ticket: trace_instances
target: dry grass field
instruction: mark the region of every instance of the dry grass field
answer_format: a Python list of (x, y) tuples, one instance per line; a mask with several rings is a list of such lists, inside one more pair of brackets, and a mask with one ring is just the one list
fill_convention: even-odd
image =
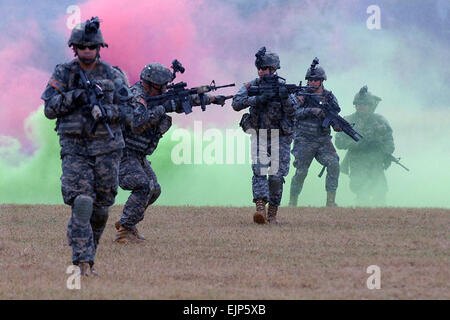
[[(412, 209), (390, 208), (383, 209), (321, 208), (282, 208), (279, 214), (281, 225), (255, 225), (252, 221), (253, 208), (183, 207), (154, 207), (147, 211), (146, 218), (140, 225), (140, 231), (150, 240), (144, 245), (119, 245), (112, 242), (115, 232), (113, 225), (120, 215), (121, 206), (113, 207), (96, 258), (96, 265), (101, 277), (82, 279), (80, 291), (66, 289), (66, 269), (71, 263), (71, 248), (66, 245), (65, 231), (71, 210), (66, 206), (34, 205), (0, 205), (0, 299), (253, 299), (450, 299), (449, 243), (450, 209)], [(368, 290), (366, 283), (369, 275), (366, 270), (369, 265), (378, 265), (381, 271), (381, 289)]]

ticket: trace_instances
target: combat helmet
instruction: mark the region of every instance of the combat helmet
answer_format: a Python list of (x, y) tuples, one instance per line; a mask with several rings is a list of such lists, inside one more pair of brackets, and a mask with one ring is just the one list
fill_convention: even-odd
[(72, 30), (71, 35), (68, 41), (68, 47), (79, 45), (90, 46), (94, 45), (98, 45), (104, 47), (108, 47), (104, 40), (100, 28), (99, 30), (100, 25), (100, 21), (98, 17), (93, 17), (89, 20), (86, 20), (85, 22), (77, 24)]
[(325, 71), (321, 66), (317, 66), (319, 63), (319, 59), (316, 57), (313, 61), (310, 68), (308, 69), (306, 74), (305, 77), (306, 80), (327, 80), (327, 77)]
[(266, 67), (270, 67), (276, 70), (281, 68), (280, 67), (280, 61), (279, 56), (275, 53), (271, 53), (273, 52), (266, 51), (266, 47), (261, 47), (255, 55), (256, 56), (255, 65), (258, 69), (260, 69)]
[(154, 83), (158, 85), (163, 85), (173, 80), (173, 74), (170, 70), (170, 69), (158, 63), (152, 63), (145, 66), (140, 75), (140, 79), (145, 82), (149, 82)]
[(353, 102), (355, 106), (363, 105), (367, 105), (372, 110), (370, 111), (374, 111), (379, 103), (382, 99), (374, 95), (368, 91), (368, 89), (367, 85), (364, 85), (355, 96)]

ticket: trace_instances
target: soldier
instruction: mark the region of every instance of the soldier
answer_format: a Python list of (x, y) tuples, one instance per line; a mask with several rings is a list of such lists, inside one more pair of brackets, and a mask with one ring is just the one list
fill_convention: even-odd
[[(72, 263), (80, 267), (81, 274), (85, 276), (98, 274), (93, 267), (97, 248), (108, 218), (108, 209), (114, 202), (118, 186), (118, 170), (124, 142), (119, 122), (122, 116), (121, 107), (131, 96), (126, 79), (123, 74), (99, 58), (100, 47), (107, 47), (99, 28), (100, 22), (97, 17), (76, 25), (71, 34), (68, 44), (74, 51), (76, 58), (70, 62), (57, 65), (41, 98), (45, 101), (45, 116), (50, 119), (57, 119), (56, 129), (61, 147), (62, 170), (61, 183), (64, 203), (72, 207), (72, 211), (67, 230), (68, 245), (72, 246)], [(89, 81), (96, 86), (88, 90), (83, 81), (83, 73)]]
[[(308, 80), (308, 86), (315, 88), (311, 91), (319, 96), (298, 96), (298, 109), (296, 112), (296, 130), (294, 136), (294, 145), (292, 151), (295, 159), (293, 164), (296, 170), (291, 182), (290, 197), (289, 206), (297, 206), (298, 197), (301, 191), (311, 163), (314, 158), (321, 164), (327, 168), (326, 182), (325, 187), (327, 194), (326, 206), (331, 207), (337, 206), (335, 201), (336, 191), (338, 186), (339, 168), (339, 158), (331, 141), (331, 129), (328, 127), (323, 127), (322, 123), (325, 116), (321, 106), (323, 104), (334, 104), (335, 108), (340, 111), (337, 100), (331, 92), (325, 89), (323, 83), (327, 78), (325, 71), (322, 67), (316, 66), (318, 59), (316, 58), (306, 74), (305, 79)], [(340, 127), (334, 124), (333, 129), (340, 132)]]
[[(249, 107), (249, 112), (243, 115), (240, 125), (245, 132), (251, 134), (250, 138), (252, 150), (252, 167), (253, 175), (252, 179), (253, 201), (256, 205), (256, 211), (253, 216), (253, 221), (259, 224), (279, 222), (276, 217), (282, 196), (284, 177), (289, 173), (290, 155), (290, 146), (292, 141), (293, 127), (293, 118), (295, 111), (295, 102), (285, 87), (280, 85), (278, 95), (267, 91), (258, 96), (249, 96), (248, 89), (252, 86), (266, 85), (268, 80), (275, 76), (277, 79), (276, 83), (281, 84), (285, 83), (276, 75), (276, 70), (280, 69), (280, 60), (277, 54), (267, 51), (264, 46), (257, 52), (255, 63), (259, 77), (246, 84), (238, 91), (233, 100), (232, 106), (235, 111), (239, 111)], [(267, 214), (266, 212), (266, 203), (269, 203)]]
[(353, 103), (357, 111), (345, 118), (347, 121), (355, 124), (354, 128), (360, 132), (364, 138), (357, 142), (354, 141), (346, 135), (341, 133), (336, 134), (336, 148), (348, 150), (344, 159), (341, 165), (341, 170), (344, 174), (348, 174), (350, 179), (350, 189), (356, 196), (357, 205), (362, 205), (375, 204), (384, 205), (387, 191), (387, 182), (384, 172), (391, 164), (390, 156), (395, 151), (392, 130), (387, 120), (379, 114), (373, 113), (381, 100), (382, 99), (368, 92), (367, 86), (364, 86), (355, 96)]
[[(126, 146), (124, 150), (120, 165), (119, 180), (120, 187), (125, 190), (131, 190), (131, 194), (125, 204), (121, 218), (114, 224), (118, 231), (114, 241), (120, 243), (134, 243), (146, 241), (145, 237), (137, 230), (136, 225), (143, 220), (145, 211), (149, 205), (155, 202), (161, 193), (161, 188), (146, 156), (153, 153), (164, 133), (168, 131), (172, 123), (172, 118), (165, 113), (172, 112), (183, 113), (183, 109), (180, 101), (166, 101), (163, 105), (148, 101), (150, 97), (160, 95), (166, 91), (168, 83), (174, 79), (174, 74), (166, 67), (158, 63), (151, 63), (144, 67), (140, 75), (140, 80), (132, 87), (134, 115), (128, 119), (123, 127), (124, 137)], [(216, 96), (204, 95), (206, 105), (212, 103), (221, 105), (225, 104), (225, 97), (220, 95)], [(196, 94), (190, 96), (191, 105), (201, 105), (200, 97)]]

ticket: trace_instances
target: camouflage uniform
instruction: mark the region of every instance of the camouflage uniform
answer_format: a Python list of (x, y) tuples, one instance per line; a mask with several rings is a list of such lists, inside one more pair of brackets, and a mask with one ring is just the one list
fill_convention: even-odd
[[(337, 100), (331, 92), (323, 88), (322, 94), (318, 97), (308, 96), (298, 97), (298, 101), (297, 110), (295, 116), (295, 126), (294, 143), (292, 153), (295, 158), (293, 164), (296, 170), (291, 182), (290, 197), (290, 206), (296, 206), (299, 195), (301, 191), (311, 163), (314, 158), (321, 164), (327, 168), (325, 188), (328, 195), (333, 194), (334, 196), (338, 186), (339, 170), (339, 158), (331, 141), (332, 137), (330, 127), (322, 127), (323, 118), (316, 117), (312, 112), (312, 108), (321, 108), (321, 104), (332, 103), (339, 109)], [(321, 74), (321, 79), (326, 80), (326, 75), (322, 68), (317, 67)], [(327, 199), (327, 205), (334, 205), (334, 198), (331, 202)], [(310, 79), (310, 68), (305, 78)]]
[(82, 262), (88, 262), (92, 268), (97, 247), (108, 218), (108, 209), (114, 202), (118, 186), (118, 170), (124, 142), (119, 122), (122, 116), (121, 105), (131, 97), (127, 84), (127, 78), (117, 69), (112, 67), (107, 63), (98, 59), (94, 68), (85, 74), (92, 81), (96, 79), (104, 92), (103, 105), (108, 115), (109, 122), (114, 138), (110, 137), (104, 125), (99, 123), (95, 132), (91, 134), (90, 129), (94, 123), (92, 116), (83, 112), (84, 108), (76, 103), (76, 98), (81, 91), (79, 72), (81, 68), (77, 58), (68, 63), (57, 65), (41, 98), (45, 101), (45, 116), (50, 119), (57, 119), (56, 130), (58, 134), (61, 148), (60, 154), (62, 161), (61, 189), (64, 203), (72, 207), (72, 213), (68, 226), (67, 234), (68, 242), (73, 250), (72, 258), (73, 264), (77, 265)]
[(358, 111), (344, 118), (350, 123), (355, 124), (354, 128), (363, 135), (364, 138), (356, 142), (346, 135), (342, 133), (336, 134), (336, 148), (348, 150), (344, 159), (341, 165), (341, 172), (349, 175), (350, 181), (350, 188), (356, 196), (357, 205), (373, 205), (375, 204), (384, 205), (387, 191), (387, 182), (384, 172), (389, 166), (391, 162), (387, 157), (393, 153), (395, 148), (393, 138), (392, 130), (387, 120), (382, 116), (374, 112), (378, 104), (381, 99), (366, 92), (359, 92), (355, 97), (354, 103), (356, 106), (365, 105), (369, 107), (369, 110), (365, 112)]
[[(150, 96), (143, 86), (142, 81), (138, 81), (132, 88), (133, 96), (133, 116), (128, 118), (127, 124), (123, 126), (124, 137), (126, 146), (121, 160), (119, 176), (119, 183), (121, 188), (125, 190), (131, 190), (131, 194), (126, 202), (119, 224), (124, 227), (131, 230), (136, 230), (136, 224), (143, 220), (145, 211), (149, 205), (155, 202), (161, 193), (161, 187), (158, 182), (156, 175), (151, 167), (151, 162), (145, 158), (153, 153), (164, 133), (168, 131), (172, 123), (172, 118), (165, 113), (172, 112), (183, 113), (183, 109), (181, 103), (173, 101), (166, 102), (166, 107), (148, 101)], [(201, 101), (198, 95), (191, 95), (190, 98), (191, 105), (200, 105)], [(210, 105), (211, 101), (210, 95), (204, 95), (205, 103)]]
[[(292, 142), (293, 126), (293, 118), (295, 111), (295, 103), (292, 97), (280, 101), (270, 100), (265, 104), (260, 103), (257, 96), (248, 96), (247, 89), (251, 86), (257, 86), (265, 81), (264, 78), (256, 78), (256, 79), (242, 86), (233, 99), (232, 106), (235, 111), (239, 111), (249, 107), (249, 112), (244, 114), (240, 124), (244, 131), (251, 134), (250, 140), (252, 151), (252, 169), (253, 173), (252, 182), (253, 200), (257, 205), (257, 213), (260, 208), (257, 202), (261, 200), (264, 207), (264, 216), (265, 214), (265, 204), (269, 202), (269, 209), (273, 208), (275, 216), (276, 214), (276, 208), (280, 206), (282, 196), (283, 186), (285, 181), (284, 177), (288, 175), (290, 160), (290, 147)], [(274, 69), (279, 69), (279, 59), (274, 67)], [(271, 66), (270, 61), (263, 66)], [(285, 82), (278, 78), (279, 84)], [(255, 223), (265, 223), (256, 221), (254, 216)], [(262, 67), (256, 62), (258, 68)]]

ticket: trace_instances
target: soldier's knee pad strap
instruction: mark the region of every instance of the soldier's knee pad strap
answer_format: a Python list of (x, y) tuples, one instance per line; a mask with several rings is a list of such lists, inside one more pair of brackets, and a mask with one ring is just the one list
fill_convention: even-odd
[(83, 195), (78, 195), (74, 201), (73, 208), (73, 214), (80, 222), (84, 223), (88, 223), (91, 217), (93, 209), (93, 200), (91, 197)]

